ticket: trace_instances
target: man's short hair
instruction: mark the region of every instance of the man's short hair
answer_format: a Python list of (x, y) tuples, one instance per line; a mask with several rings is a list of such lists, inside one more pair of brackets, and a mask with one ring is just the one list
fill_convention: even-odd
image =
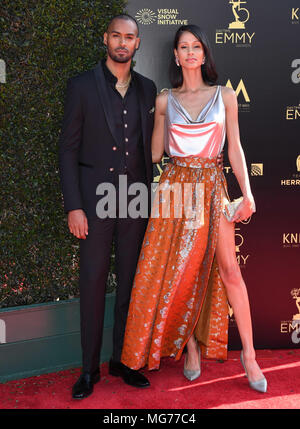
[(131, 21), (136, 25), (137, 29), (137, 35), (139, 35), (139, 29), (137, 21), (131, 16), (127, 14), (120, 14), (118, 15), (113, 17), (108, 24), (107, 29), (108, 32), (110, 26), (115, 20), (120, 19), (124, 20)]

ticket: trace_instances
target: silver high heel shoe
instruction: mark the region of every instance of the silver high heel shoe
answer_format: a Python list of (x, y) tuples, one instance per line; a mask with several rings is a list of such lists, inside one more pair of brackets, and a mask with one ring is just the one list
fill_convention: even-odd
[(265, 377), (262, 378), (256, 381), (251, 382), (249, 379), (246, 368), (244, 362), (243, 355), (243, 351), (241, 351), (240, 359), (244, 369), (249, 382), (250, 387), (255, 390), (264, 393), (266, 393), (267, 389), (267, 381)]
[(199, 365), (200, 366), (199, 370), (190, 370), (186, 369), (186, 355), (185, 358), (184, 365), (184, 369), (183, 373), (186, 378), (191, 381), (192, 381), (198, 378), (201, 374), (201, 351), (199, 345), (198, 347)]

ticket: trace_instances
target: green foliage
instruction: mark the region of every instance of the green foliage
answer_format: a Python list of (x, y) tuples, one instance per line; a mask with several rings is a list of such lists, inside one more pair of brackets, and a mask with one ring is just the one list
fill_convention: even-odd
[[(58, 142), (63, 113), (66, 82), (68, 78), (93, 67), (104, 55), (102, 36), (111, 17), (123, 11), (126, 3), (122, 0), (34, 0), (2, 0), (0, 14), (1, 37), (0, 44), (0, 58), (6, 62), (6, 84), (0, 84), (0, 169), (1, 173), (0, 222), (1, 253), (0, 258), (0, 307), (38, 303), (78, 296), (78, 240), (69, 233), (63, 208), (58, 171)], [(114, 282), (110, 280), (108, 287), (112, 287)], [(114, 277), (112, 268), (110, 279)]]

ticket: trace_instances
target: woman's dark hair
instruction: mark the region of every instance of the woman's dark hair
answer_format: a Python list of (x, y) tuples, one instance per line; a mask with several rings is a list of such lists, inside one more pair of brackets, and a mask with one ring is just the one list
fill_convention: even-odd
[[(215, 84), (218, 78), (214, 61), (212, 55), (211, 50), (208, 39), (206, 35), (203, 30), (196, 25), (191, 24), (182, 26), (176, 32), (173, 45), (173, 49), (177, 49), (178, 47), (179, 40), (183, 32), (189, 32), (193, 34), (201, 43), (203, 47), (205, 56), (205, 64), (203, 64), (201, 68), (202, 72), (202, 76), (205, 83), (211, 86)], [(183, 83), (183, 76), (181, 66), (177, 66), (175, 62), (175, 57), (173, 52), (172, 56), (169, 69), (169, 76), (172, 87), (175, 88), (180, 87)]]

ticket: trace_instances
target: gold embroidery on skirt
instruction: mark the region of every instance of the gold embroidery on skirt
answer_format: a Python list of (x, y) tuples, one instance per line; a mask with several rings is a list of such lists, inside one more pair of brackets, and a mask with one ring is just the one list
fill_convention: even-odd
[[(217, 166), (215, 158), (211, 159), (187, 157), (173, 157), (171, 162), (164, 169), (159, 184), (167, 192), (162, 196), (157, 195), (152, 213), (157, 215), (150, 217), (142, 246), (132, 291), (121, 361), (135, 370), (147, 365), (149, 369), (159, 369), (160, 359), (165, 356), (172, 356), (179, 360), (186, 343), (193, 333), (200, 342), (203, 355), (208, 358), (227, 359), (228, 321), (228, 308), (225, 290), (220, 278), (215, 260), (215, 250), (217, 241), (222, 199), (222, 188), (226, 183), (223, 173)], [(170, 190), (174, 183), (189, 184), (194, 191), (189, 195), (196, 195), (197, 183), (202, 196), (198, 205), (194, 197), (191, 200), (193, 207), (198, 209), (196, 223), (185, 214), (178, 218), (174, 214), (178, 213), (180, 202)], [(163, 217), (163, 202), (170, 203), (170, 217)]]

